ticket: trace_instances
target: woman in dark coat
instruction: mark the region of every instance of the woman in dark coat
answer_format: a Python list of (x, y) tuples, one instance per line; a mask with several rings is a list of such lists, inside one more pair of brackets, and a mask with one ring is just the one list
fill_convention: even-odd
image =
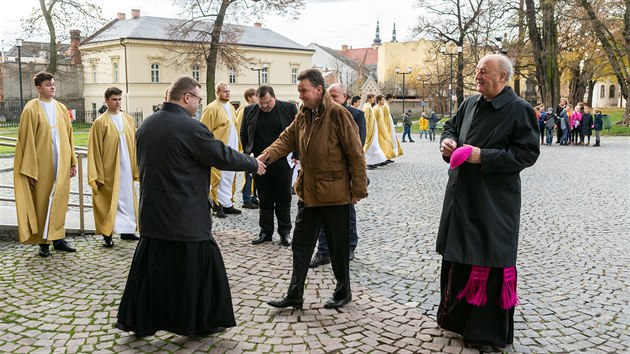
[(592, 132), (594, 121), (589, 108), (585, 107), (585, 110), (582, 116), (581, 126), (582, 132), (582, 144), (584, 141), (584, 137), (588, 138), (587, 139), (586, 146), (590, 145), (590, 138), (592, 134)]

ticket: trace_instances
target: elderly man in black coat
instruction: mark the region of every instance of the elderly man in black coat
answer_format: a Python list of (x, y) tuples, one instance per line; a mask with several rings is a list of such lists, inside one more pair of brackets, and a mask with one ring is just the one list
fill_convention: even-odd
[(465, 343), (478, 346), (483, 350), (502, 348), (513, 343), (513, 322), (514, 308), (518, 302), (516, 294), (516, 262), (519, 231), (521, 200), (520, 172), (535, 163), (539, 155), (539, 132), (534, 111), (530, 104), (518, 97), (507, 84), (513, 75), (513, 68), (509, 59), (502, 55), (494, 54), (483, 57), (477, 65), (475, 78), (478, 94), (470, 97), (463, 102), (456, 115), (446, 123), (441, 138), (440, 150), (445, 161), (449, 162), (456, 149), (465, 145), (473, 150), (462, 165), (450, 169), (437, 239), (437, 251), (443, 256), (441, 278), (441, 300), (438, 312), (438, 322), (442, 328), (461, 334)]
[(139, 222), (140, 240), (135, 252), (118, 312), (116, 328), (126, 331), (133, 331), (137, 337), (152, 335), (160, 329), (183, 335), (202, 335), (218, 332), (235, 325), (228, 279), (220, 251), (211, 234), (212, 225), (208, 197), (211, 166), (222, 170), (247, 171), (261, 174), (265, 173), (265, 165), (254, 158), (233, 150), (214, 138), (208, 128), (192, 117), (202, 102), (200, 84), (190, 76), (180, 76), (169, 87), (169, 101), (163, 104), (163, 108), (149, 116), (136, 132), (137, 158), (140, 176)]

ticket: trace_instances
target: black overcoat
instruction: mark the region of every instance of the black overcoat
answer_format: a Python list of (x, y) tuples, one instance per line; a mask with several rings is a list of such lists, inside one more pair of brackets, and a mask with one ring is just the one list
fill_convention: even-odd
[(137, 148), (137, 158), (140, 176), (139, 226), (142, 237), (191, 242), (211, 240), (211, 222), (208, 198), (211, 166), (223, 170), (256, 172), (258, 165), (256, 159), (228, 147), (213, 136), (206, 126), (192, 118), (181, 106), (171, 103), (164, 103), (163, 108), (149, 116), (136, 132)]
[(481, 164), (465, 163), (454, 169), (449, 169), (449, 174), (437, 239), (437, 250), (447, 261), (481, 266), (502, 267), (515, 266), (519, 232), (521, 200), (521, 189), (520, 172), (525, 168), (533, 165), (539, 156), (539, 133), (535, 113), (530, 104), (515, 95), (511, 88), (506, 87), (499, 95), (490, 101), (483, 99), (481, 95), (474, 95), (464, 101), (455, 116), (445, 123), (444, 131), (440, 139), (454, 139), (460, 147), (464, 142), (458, 141), (464, 116), (468, 114), (473, 116), (471, 126), (464, 143), (481, 148)]

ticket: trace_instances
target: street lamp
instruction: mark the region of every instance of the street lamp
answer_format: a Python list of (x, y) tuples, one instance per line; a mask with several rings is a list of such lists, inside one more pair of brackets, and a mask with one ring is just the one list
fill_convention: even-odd
[(441, 49), (440, 50), (441, 54), (450, 56), (450, 72), (449, 93), (449, 116), (453, 115), (452, 114), (452, 99), (453, 94), (452, 87), (453, 67), (452, 65), (453, 57), (462, 53), (463, 49), (461, 46), (457, 46), (457, 52), (453, 52), (447, 51), (446, 45), (439, 48)]
[(406, 113), (405, 112), (405, 76), (411, 73), (413, 68), (409, 67), (407, 68), (407, 72), (401, 72), (399, 67), (396, 67), (395, 70), (396, 73), (402, 75), (402, 114)]
[(22, 111), (23, 105), (23, 97), (22, 80), (22, 76), (21, 55), (21, 48), (23, 44), (23, 40), (21, 39), (16, 39), (16, 45), (18, 52), (18, 59), (19, 79), (19, 83), (20, 89), (19, 87), (20, 95), (20, 112)]
[(255, 68), (252, 64), (251, 69), (253, 71), (257, 71), (258, 77), (258, 85), (260, 88), (261, 84), (261, 72), (266, 69), (264, 68)]
[(424, 78), (418, 74), (417, 79), (420, 82), (422, 82), (422, 100), (421, 105), (424, 112), (425, 102), (425, 82), (429, 82), (430, 81), (429, 79), (425, 77)]

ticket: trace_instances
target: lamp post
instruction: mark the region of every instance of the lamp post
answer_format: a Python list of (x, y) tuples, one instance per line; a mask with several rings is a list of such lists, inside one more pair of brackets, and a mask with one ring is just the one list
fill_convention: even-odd
[(402, 114), (406, 113), (405, 112), (405, 76), (411, 73), (413, 68), (409, 67), (407, 68), (407, 72), (401, 72), (399, 67), (395, 67), (395, 72), (400, 75), (402, 75)]
[(253, 65), (251, 68), (252, 71), (257, 71), (258, 77), (258, 85), (260, 88), (261, 82), (261, 72), (266, 68), (255, 68)]
[(16, 45), (18, 52), (18, 63), (19, 77), (20, 105), (20, 112), (22, 111), (23, 107), (23, 98), (22, 77), (21, 56), (21, 48), (23, 44), (23, 40), (18, 38), (17, 40), (16, 38)]
[(456, 52), (452, 52), (448, 51), (447, 50), (446, 46), (442, 46), (441, 48), (440, 46), (440, 52), (444, 55), (448, 55), (450, 58), (450, 72), (449, 93), (449, 116), (453, 115), (452, 114), (452, 101), (453, 93), (452, 89), (453, 67), (452, 65), (453, 57), (454, 56), (461, 54), (463, 49), (461, 46), (457, 46), (457, 50)]
[(503, 46), (503, 38), (499, 36), (495, 37), (495, 39), (497, 42), (497, 54), (507, 55), (508, 51), (506, 47), (505, 49)]
[(422, 100), (421, 105), (424, 112), (425, 102), (425, 83), (431, 80), (428, 79), (428, 78), (418, 75), (417, 78), (418, 81), (422, 83)]

